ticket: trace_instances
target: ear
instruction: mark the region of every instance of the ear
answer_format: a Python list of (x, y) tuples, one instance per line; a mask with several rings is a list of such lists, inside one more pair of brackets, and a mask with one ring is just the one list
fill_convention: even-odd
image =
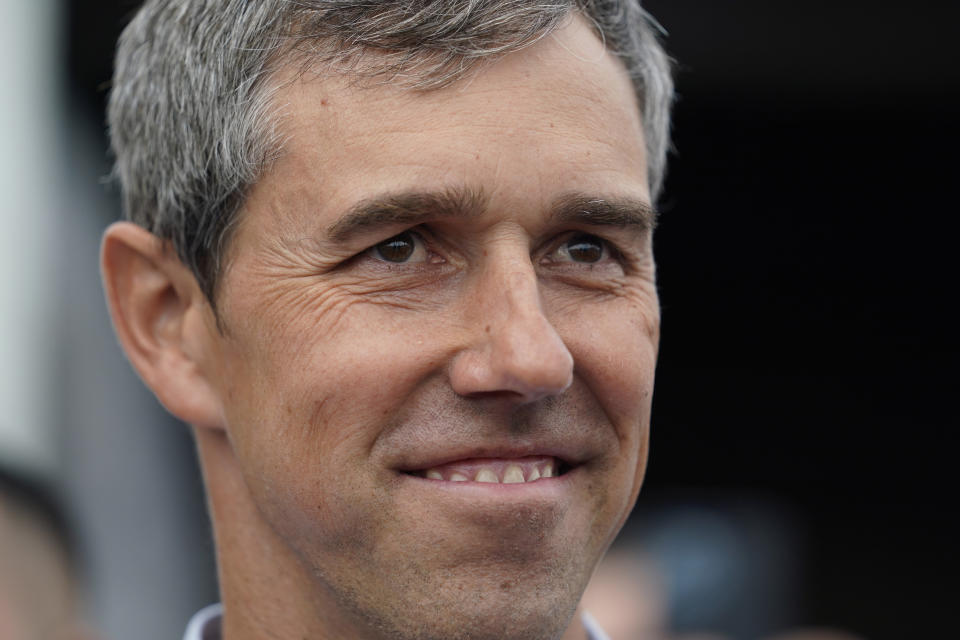
[(126, 355), (142, 379), (168, 411), (184, 421), (198, 427), (223, 428), (222, 405), (210, 373), (217, 362), (210, 356), (215, 353), (221, 339), (210, 305), (193, 275), (169, 246), (145, 229), (129, 222), (119, 222), (110, 226), (104, 234), (101, 251), (101, 268), (107, 300), (115, 330)]

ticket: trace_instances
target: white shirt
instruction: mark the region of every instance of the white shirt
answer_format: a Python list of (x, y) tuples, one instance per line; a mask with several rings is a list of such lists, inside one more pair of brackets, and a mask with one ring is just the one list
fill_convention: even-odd
[[(223, 608), (221, 604), (215, 604), (203, 608), (193, 616), (188, 625), (183, 640), (221, 640), (221, 622)], [(588, 640), (610, 640), (592, 616), (587, 612), (583, 612), (581, 621), (587, 633)]]

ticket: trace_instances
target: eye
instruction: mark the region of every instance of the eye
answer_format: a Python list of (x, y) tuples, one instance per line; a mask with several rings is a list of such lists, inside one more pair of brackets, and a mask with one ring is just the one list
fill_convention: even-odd
[(369, 251), (372, 257), (390, 263), (415, 263), (426, 262), (428, 258), (428, 253), (422, 238), (414, 232), (406, 231), (390, 238), (373, 246)]
[(572, 236), (556, 249), (556, 254), (559, 260), (580, 263), (595, 263), (609, 257), (609, 248), (605, 241), (595, 236), (583, 233), (579, 233)]

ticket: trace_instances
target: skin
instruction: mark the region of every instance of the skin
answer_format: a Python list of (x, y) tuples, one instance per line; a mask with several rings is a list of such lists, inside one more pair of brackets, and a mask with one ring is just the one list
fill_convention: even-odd
[[(156, 238), (126, 222), (111, 227), (104, 241), (103, 268), (115, 326), (132, 362), (169, 410), (195, 426), (215, 527), (227, 638), (558, 638), (563, 636), (593, 569), (633, 506), (644, 474), (659, 325), (650, 229), (641, 224), (603, 224), (556, 218), (557, 205), (574, 192), (615, 202), (649, 203), (641, 122), (628, 75), (580, 19), (550, 37), (451, 87), (426, 93), (311, 75), (280, 77), (286, 151), (250, 192), (233, 235), (217, 297), (217, 318), (191, 275)], [(440, 482), (414, 475), (441, 462), (515, 458), (560, 455), (571, 470), (561, 477), (518, 485)], [(340, 238), (335, 232), (360, 202), (410, 192), (442, 197), (470, 193), (474, 209), (410, 222), (376, 220)], [(412, 255), (402, 264), (383, 260), (384, 241), (412, 229)], [(583, 243), (601, 253), (581, 260)], [(584, 637), (578, 621), (564, 637)]]

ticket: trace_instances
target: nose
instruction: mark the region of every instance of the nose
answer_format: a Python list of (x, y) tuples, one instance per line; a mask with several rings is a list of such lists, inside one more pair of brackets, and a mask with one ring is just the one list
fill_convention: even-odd
[(572, 384), (574, 362), (571, 353), (543, 310), (536, 274), (528, 259), (525, 265), (516, 265), (502, 274), (488, 273), (468, 306), (466, 322), (471, 337), (466, 347), (455, 356), (450, 375), (454, 392), (464, 396), (503, 395), (522, 403), (531, 403), (544, 397), (561, 393)]

